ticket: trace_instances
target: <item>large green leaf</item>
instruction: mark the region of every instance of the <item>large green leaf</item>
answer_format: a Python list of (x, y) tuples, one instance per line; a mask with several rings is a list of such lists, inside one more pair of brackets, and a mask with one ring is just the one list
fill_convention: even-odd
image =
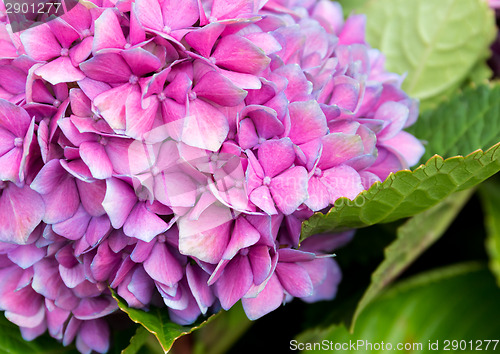
[(487, 232), (486, 248), (490, 259), (489, 265), (491, 270), (496, 275), (497, 281), (500, 287), (500, 182), (497, 178), (496, 180), (488, 181), (480, 186), (479, 190), (483, 205), (485, 216), (485, 221)]
[(327, 214), (317, 213), (302, 224), (302, 240), (314, 234), (368, 226), (373, 224), (393, 221), (398, 219), (415, 215), (433, 206), (454, 192), (464, 190), (480, 183), (500, 170), (500, 142), (485, 152), (478, 150), (465, 157), (459, 156), (444, 160), (439, 156), (435, 156), (426, 163), (413, 171), (403, 170), (391, 175), (382, 183), (376, 183), (368, 190), (361, 193), (352, 201), (346, 198), (341, 198), (336, 201), (334, 206)]
[[(500, 291), (495, 285), (494, 279), (485, 267), (475, 264), (463, 264), (426, 273), (396, 285), (368, 306), (359, 318), (355, 331), (352, 335), (343, 325), (339, 326), (335, 325), (328, 328), (310, 330), (300, 335), (290, 346), (300, 343), (318, 343), (316, 350), (306, 352), (321, 352), (321, 345), (332, 346), (335, 353), (378, 353), (391, 352), (387, 350), (370, 350), (366, 343), (392, 345), (392, 351), (397, 351), (397, 343), (408, 344), (407, 353), (444, 353), (451, 352), (454, 345), (463, 347), (467, 353), (475, 352), (476, 347), (486, 350), (486, 340), (498, 340), (489, 344), (488, 351), (492, 351), (496, 343), (496, 351), (500, 350), (499, 336), (500, 328), (500, 307), (498, 303)], [(366, 345), (357, 347), (349, 347), (349, 341)], [(347, 343), (343, 350), (335, 350), (335, 344), (340, 345)], [(439, 349), (434, 351), (429, 349), (429, 343), (433, 344), (435, 349), (436, 341)], [(448, 351), (445, 351), (446, 340), (450, 340)]]
[(397, 235), (397, 239), (386, 248), (385, 253), (385, 258), (372, 275), (372, 280), (370, 285), (365, 292), (356, 309), (352, 322), (353, 329), (357, 319), (367, 305), (375, 299), (377, 295), (395, 279), (414, 261), (437, 240), (441, 237), (469, 199), (473, 192), (472, 188), (451, 195), (442, 202), (410, 219), (404, 224), (398, 228)]
[(468, 87), (462, 92), (453, 96), (450, 100), (442, 103), (435, 109), (423, 112), (415, 124), (407, 130), (418, 138), (426, 141), (426, 152), (421, 160), (425, 161), (435, 154), (445, 157), (462, 155), (479, 148), (484, 149), (500, 141), (500, 83), (493, 83), (484, 85)]
[(469, 73), (483, 56), (496, 32), (493, 13), (488, 7), (487, 0), (419, 0), (415, 1), (401, 0), (370, 0), (358, 11), (367, 15), (367, 39), (372, 47), (380, 49), (387, 58), (387, 69), (401, 74), (408, 73), (402, 87), (412, 96), (422, 99), (426, 99), (438, 96), (453, 87), (457, 87), (468, 77)]
[(27, 341), (22, 338), (19, 327), (7, 320), (2, 312), (0, 315), (0, 352), (7, 354), (24, 354), (28, 353), (33, 354), (52, 354), (65, 353), (70, 354), (78, 353), (73, 346), (63, 347), (62, 344), (51, 338), (46, 334), (32, 341)]
[[(165, 309), (153, 307), (148, 312), (138, 309), (128, 307), (125, 301), (112, 290), (112, 294), (118, 304), (119, 308), (129, 316), (131, 320), (142, 325), (151, 333), (156, 337), (164, 351), (168, 352), (177, 339), (185, 335), (189, 334), (205, 325), (207, 323), (217, 315), (213, 315), (205, 320), (199, 321), (190, 326), (183, 326), (170, 321), (167, 310)], [(137, 339), (138, 341), (142, 340), (142, 337)]]

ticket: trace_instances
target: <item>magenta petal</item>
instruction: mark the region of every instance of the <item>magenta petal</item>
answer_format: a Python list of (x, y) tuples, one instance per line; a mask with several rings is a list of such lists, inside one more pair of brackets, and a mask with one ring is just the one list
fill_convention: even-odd
[(150, 241), (152, 242), (146, 242), (139, 240), (130, 256), (130, 257), (134, 262), (138, 263), (142, 263), (147, 260), (152, 250), (156, 243), (157, 242)]
[(84, 72), (86, 76), (92, 79), (102, 81), (109, 83), (124, 83), (129, 81), (132, 72), (126, 62), (119, 54), (113, 53), (105, 53), (97, 55), (90, 59), (80, 64), (80, 69)]
[(124, 36), (117, 17), (112, 9), (106, 9), (94, 23), (94, 37), (92, 50), (95, 55), (99, 50), (109, 48), (123, 48), (127, 42)]
[(294, 263), (285, 263), (279, 262), (276, 269), (276, 273), (279, 279), (281, 284), (286, 291), (291, 295), (295, 297), (303, 297), (312, 295), (313, 291), (313, 285), (311, 280), (305, 268), (298, 264)]
[(162, 63), (158, 57), (149, 52), (142, 48), (138, 47), (136, 48), (128, 49), (121, 52), (122, 57), (123, 57), (135, 75), (140, 77), (144, 75), (155, 71), (161, 67)]
[(319, 105), (316, 101), (309, 101), (305, 102), (294, 102), (289, 105), (291, 127), (288, 135), (295, 144), (301, 144), (326, 135), (328, 130), (326, 118)]
[(116, 229), (121, 228), (127, 219), (130, 213), (137, 202), (137, 197), (131, 187), (126, 183), (116, 178), (106, 179), (106, 194), (102, 205), (109, 217), (112, 225)]
[(270, 190), (277, 207), (286, 215), (293, 213), (308, 197), (307, 189), (308, 183), (308, 175), (307, 170), (303, 167), (293, 167), (271, 180)]
[(54, 58), (60, 55), (61, 50), (61, 46), (54, 35), (50, 28), (47, 24), (43, 24), (35, 28), (31, 28), (22, 32), (20, 36), (21, 41), (27, 54), (35, 60), (44, 61)]
[(92, 261), (91, 265), (91, 269), (93, 277), (98, 281), (105, 281), (109, 280), (109, 278), (114, 270), (115, 272), (121, 258), (121, 256), (114, 253), (110, 248), (107, 241), (102, 242), (97, 249), (97, 253)]
[(111, 225), (108, 216), (104, 215), (98, 217), (93, 217), (90, 222), (85, 236), (86, 240), (92, 247), (98, 244), (108, 233), (111, 229)]
[(69, 57), (60, 57), (42, 66), (35, 70), (35, 74), (38, 75), (47, 81), (54, 85), (61, 83), (72, 82), (78, 81), (83, 79), (87, 76), (79, 69), (74, 67)]
[(207, 58), (210, 57), (212, 49), (216, 41), (225, 28), (223, 24), (216, 22), (214, 22), (189, 33), (185, 37), (186, 42), (203, 56)]
[(245, 313), (250, 320), (255, 320), (278, 308), (283, 303), (285, 298), (283, 289), (277, 276), (272, 275), (263, 290), (254, 298), (243, 298), (242, 302)]
[(216, 283), (217, 294), (223, 308), (227, 310), (231, 307), (246, 294), (253, 282), (253, 277), (250, 263), (247, 257), (239, 255), (234, 257), (225, 268), (223, 273)]
[(158, 0), (137, 0), (135, 3), (135, 11), (138, 19), (141, 24), (145, 27), (160, 31), (163, 29), (163, 21), (161, 9), (160, 5)]
[(295, 153), (292, 141), (288, 138), (283, 138), (278, 140), (269, 140), (262, 143), (258, 150), (258, 158), (266, 176), (274, 177), (288, 168), (292, 165), (295, 159)]
[(23, 153), (23, 150), (19, 148), (14, 148), (8, 152), (0, 157), (0, 180), (5, 181), (11, 181), (15, 183), (19, 183), (20, 170), (20, 166)]
[(174, 0), (165, 0), (162, 4), (162, 8), (163, 18), (164, 24), (171, 29), (179, 29), (189, 27), (193, 25), (199, 18), (199, 13), (198, 4), (197, 0), (186, 0), (182, 1)]
[(215, 71), (209, 71), (197, 83), (193, 90), (200, 97), (202, 97), (222, 106), (235, 106), (241, 103), (245, 99), (247, 92), (234, 85), (231, 81)]
[(39, 194), (31, 189), (26, 184), (22, 189), (13, 184), (9, 184), (0, 197), (0, 240), (4, 242), (23, 244), (27, 242), (29, 236), (40, 222), (44, 215), (44, 203)]
[(128, 236), (135, 237), (146, 242), (150, 242), (153, 238), (168, 229), (168, 224), (155, 214), (148, 211), (144, 202), (140, 202), (133, 208), (124, 225), (123, 226), (124, 233)]
[(255, 126), (252, 120), (248, 118), (239, 121), (238, 132), (238, 142), (239, 146), (243, 149), (249, 149), (255, 147), (259, 142), (259, 138), (257, 134)]
[(9, 131), (15, 135), (15, 137), (24, 138), (27, 131), (32, 120), (27, 112), (22, 108), (15, 105), (10, 102), (0, 98), (0, 127), (1, 127)]
[(183, 269), (175, 257), (171, 253), (165, 244), (166, 243), (157, 242), (153, 248), (151, 253), (147, 260), (143, 263), (145, 271), (147, 272), (150, 277), (159, 282), (168, 286), (173, 286), (183, 278)]
[(113, 172), (113, 168), (111, 163), (102, 144), (97, 142), (92, 142), (83, 142), (80, 146), (79, 150), (81, 158), (89, 168), (91, 172), (93, 177), (97, 179), (103, 179), (110, 178)]
[(270, 63), (270, 59), (261, 49), (245, 38), (235, 35), (229, 35), (222, 38), (219, 42), (212, 56), (216, 59), (216, 64), (230, 70), (250, 74), (258, 74), (264, 70)]
[(247, 15), (254, 12), (254, 0), (214, 0), (212, 6), (211, 17), (215, 18), (219, 20), (228, 19), (233, 19), (237, 18), (241, 15), (247, 14)]

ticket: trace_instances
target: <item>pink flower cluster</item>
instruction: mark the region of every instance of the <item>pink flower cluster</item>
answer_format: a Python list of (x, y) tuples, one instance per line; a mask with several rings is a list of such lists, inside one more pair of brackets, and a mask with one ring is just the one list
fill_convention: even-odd
[(402, 130), (416, 121), (419, 105), (400, 89), (402, 77), (385, 71), (383, 55), (365, 43), (363, 15), (351, 16), (344, 22), (340, 5), (326, 0), (92, 0), (78, 5), (62, 17), (14, 34), (4, 14), (0, 14), (0, 267), (0, 308), (29, 341), (46, 331), (67, 345), (76, 337), (77, 348), (83, 353), (108, 351), (110, 330), (104, 317), (118, 309), (108, 287), (113, 288), (132, 307), (166, 306), (172, 321), (185, 325), (194, 322), (201, 314), (230, 308), (240, 299), (248, 317), (255, 320), (297, 296), (308, 302), (334, 298), (341, 274), (330, 252), (348, 240), (352, 233), (313, 236), (298, 246), (302, 220), (332, 205), (339, 196), (351, 198), (391, 173), (417, 163), (424, 149), (418, 140)]

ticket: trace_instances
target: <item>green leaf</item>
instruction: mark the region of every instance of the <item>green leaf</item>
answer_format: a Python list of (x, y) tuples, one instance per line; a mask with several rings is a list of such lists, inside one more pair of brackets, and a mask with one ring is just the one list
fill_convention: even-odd
[(227, 311), (221, 311), (216, 318), (200, 330), (196, 332), (195, 353), (200, 354), (219, 354), (226, 353), (249, 328), (254, 322), (250, 321), (246, 315), (240, 302), (239, 302)]
[(489, 8), (486, 0), (420, 0), (416, 1), (400, 0), (370, 0), (359, 12), (367, 14), (367, 41), (372, 47), (380, 49), (387, 58), (386, 65), (388, 70), (401, 74), (407, 73), (407, 77), (403, 84), (403, 89), (411, 95), (422, 100), (438, 96), (449, 89), (460, 86), (468, 76), (470, 71), (482, 57), (495, 35), (496, 31), (493, 12)]
[(490, 260), (489, 265), (491, 270), (496, 276), (498, 285), (500, 286), (500, 184), (498, 180), (489, 180), (482, 184), (479, 189), (485, 215), (485, 224), (487, 232), (486, 247)]
[[(452, 351), (452, 340), (457, 340), (457, 345), (467, 345), (464, 352), (474, 353), (477, 345), (484, 351), (486, 347), (484, 340), (497, 340), (500, 332), (500, 307), (498, 303), (500, 291), (495, 285), (493, 277), (485, 268), (477, 264), (462, 264), (422, 274), (395, 286), (368, 306), (359, 319), (353, 335), (342, 325), (308, 331), (297, 337), (297, 343), (314, 343), (332, 345), (352, 342), (357, 343), (385, 343), (393, 346), (392, 351), (397, 351), (397, 344), (421, 344), (422, 347), (414, 346), (405, 352), (416, 353), (447, 352), (444, 347), (446, 339), (451, 342), (447, 350)], [(392, 352), (388, 350), (370, 350), (366, 346), (354, 348), (347, 346), (345, 350), (333, 350), (337, 353), (379, 353)], [(429, 349), (429, 343), (435, 344), (437, 340), (438, 350), (434, 351)], [(492, 351), (495, 343), (491, 342), (487, 351)], [(495, 349), (500, 350), (500, 342)], [(320, 350), (306, 352), (325, 352)]]
[(122, 354), (135, 354), (140, 353), (143, 349), (147, 348), (149, 354), (157, 353), (159, 354), (164, 352), (156, 338), (146, 328), (141, 325), (139, 325), (134, 335), (130, 339), (130, 344), (126, 348), (121, 351)]
[(423, 112), (415, 124), (407, 130), (418, 138), (426, 141), (426, 152), (423, 157), (423, 162), (435, 154), (445, 157), (463, 155), (480, 148), (484, 149), (500, 141), (500, 83), (492, 83), (492, 84), (466, 88), (463, 92), (455, 95), (448, 101), (442, 103), (434, 110)]
[(413, 171), (403, 170), (391, 175), (382, 183), (376, 183), (368, 190), (361, 193), (352, 201), (346, 198), (341, 198), (336, 201), (333, 208), (326, 214), (316, 213), (309, 219), (302, 224), (302, 240), (314, 234), (364, 227), (378, 223), (384, 223), (415, 215), (435, 205), (449, 195), (457, 191), (464, 190), (480, 183), (500, 170), (500, 142), (485, 152), (478, 150), (465, 157), (459, 156), (444, 160), (439, 156), (435, 156), (426, 163)]
[(2, 312), (0, 315), (0, 344), (1, 352), (7, 354), (24, 354), (28, 353), (33, 354), (37, 354), (78, 353), (73, 346), (65, 347), (60, 343), (46, 334), (32, 341), (25, 341), (21, 335), (19, 327), (7, 320)]
[(357, 319), (362, 312), (370, 302), (374, 299), (415, 260), (436, 241), (441, 237), (469, 199), (474, 190), (471, 189), (453, 194), (437, 205), (421, 213), (410, 219), (397, 230), (397, 239), (386, 248), (385, 253), (385, 258), (372, 275), (372, 282), (365, 292), (356, 309), (352, 322), (353, 329)]
[(339, 0), (338, 2), (341, 4), (343, 12), (345, 16), (349, 16), (352, 12), (359, 13), (360, 13), (360, 10), (362, 7), (368, 0)]
[(200, 328), (210, 321), (215, 315), (210, 316), (208, 319), (196, 322), (196, 323), (190, 326), (183, 326), (170, 321), (167, 310), (165, 309), (153, 307), (147, 312), (142, 310), (128, 307), (125, 301), (111, 289), (112, 295), (118, 303), (119, 308), (129, 316), (131, 320), (142, 325), (151, 333), (156, 337), (164, 351), (168, 352), (177, 339), (194, 331)]

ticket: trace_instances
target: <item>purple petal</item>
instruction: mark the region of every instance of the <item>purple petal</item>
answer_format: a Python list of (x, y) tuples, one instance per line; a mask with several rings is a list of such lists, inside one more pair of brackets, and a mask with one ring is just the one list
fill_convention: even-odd
[(285, 263), (279, 262), (276, 269), (276, 273), (282, 286), (289, 294), (295, 297), (304, 297), (312, 295), (313, 291), (313, 285), (311, 279), (308, 274), (305, 268), (298, 264), (292, 263)]
[(242, 298), (249, 289), (253, 282), (253, 277), (250, 263), (247, 257), (239, 255), (234, 257), (225, 268), (223, 273), (216, 283), (217, 294), (223, 308), (227, 310), (233, 306), (238, 300)]
[(278, 308), (284, 301), (284, 294), (283, 289), (277, 276), (273, 274), (263, 290), (254, 298), (243, 298), (242, 302), (245, 313), (250, 320), (255, 320)]
[[(121, 228), (124, 224), (133, 208), (137, 202), (137, 197), (131, 187), (126, 183), (116, 178), (106, 179), (106, 194), (104, 199), (102, 205), (109, 217), (113, 228), (117, 229)], [(119, 208), (115, 207), (119, 204)]]
[(260, 234), (244, 217), (240, 217), (236, 219), (233, 231), (231, 235), (231, 238), (222, 258), (228, 260), (233, 258), (240, 250), (248, 247), (256, 243), (260, 238)]
[(159, 282), (168, 286), (172, 286), (181, 280), (183, 276), (183, 269), (177, 260), (168, 249), (165, 243), (158, 242), (154, 246), (150, 255), (147, 260), (143, 263), (145, 271), (147, 272), (150, 277)]
[(109, 344), (110, 332), (109, 327), (107, 323), (104, 319), (96, 319), (91, 321), (83, 321), (79, 331), (78, 338), (80, 338), (90, 349), (100, 353), (105, 353), (108, 351), (110, 343)]
[(40, 195), (31, 189), (26, 185), (21, 189), (13, 184), (9, 184), (0, 197), (0, 241), (19, 244), (24, 244), (28, 241), (29, 236), (35, 229), (41, 221), (44, 215), (44, 203)]
[(127, 236), (135, 237), (146, 242), (150, 242), (153, 238), (168, 229), (168, 224), (163, 221), (160, 217), (155, 214), (148, 211), (144, 202), (142, 202), (135, 205), (123, 226), (124, 232)]
[(63, 222), (57, 223), (52, 226), (53, 231), (62, 236), (72, 240), (77, 240), (81, 238), (85, 233), (89, 224), (91, 217), (85, 210), (81, 205), (80, 206), (73, 216)]
[(26, 269), (30, 267), (41, 259), (46, 256), (46, 250), (37, 247), (33, 244), (29, 244), (31, 245), (27, 245), (20, 247), (18, 247), (14, 250), (9, 252), (8, 255), (9, 259), (20, 267)]
[(272, 269), (272, 263), (268, 247), (263, 245), (256, 245), (252, 247), (251, 246), (248, 256), (251, 266), (253, 274), (253, 281), (255, 285), (259, 285), (263, 283), (267, 278), (269, 276)]
[(207, 309), (214, 303), (215, 297), (211, 289), (207, 284), (209, 278), (209, 274), (208, 274), (200, 268), (189, 263), (186, 268), (186, 276), (189, 286), (194, 297), (202, 313), (206, 313)]

